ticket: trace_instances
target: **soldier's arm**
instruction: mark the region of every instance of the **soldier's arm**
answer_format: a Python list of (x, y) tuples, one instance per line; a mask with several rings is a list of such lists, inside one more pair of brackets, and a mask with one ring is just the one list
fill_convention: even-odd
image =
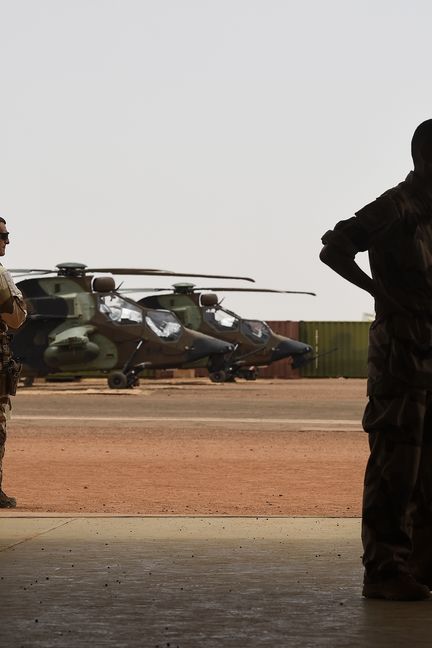
[(333, 229), (326, 232), (322, 238), (323, 247), (320, 254), (320, 259), (338, 274), (354, 285), (367, 292), (375, 299), (377, 312), (385, 314), (390, 314), (396, 312), (406, 312), (387, 292), (385, 286), (379, 284), (359, 267), (355, 260), (357, 253), (367, 251), (377, 238), (383, 237), (400, 218), (399, 209), (388, 194), (383, 195), (357, 212), (355, 216), (337, 223)]
[(331, 268), (338, 274), (353, 284), (369, 293), (375, 298), (377, 295), (377, 288), (373, 279), (366, 274), (357, 264), (355, 260), (355, 255), (348, 254), (331, 244), (325, 244), (320, 253), (320, 260)]
[(369, 293), (375, 299), (377, 311), (378, 309), (377, 304), (379, 304), (379, 311), (386, 314), (397, 313), (407, 314), (407, 312), (402, 306), (381, 290), (377, 285), (357, 264), (355, 260), (355, 253), (348, 253), (335, 245), (329, 243), (324, 245), (320, 253), (320, 260), (346, 280)]
[(0, 318), (5, 322), (8, 327), (15, 329), (19, 328), (24, 322), (27, 316), (27, 312), (24, 300), (22, 294), (15, 285), (9, 273), (3, 268), (1, 268), (0, 279)]

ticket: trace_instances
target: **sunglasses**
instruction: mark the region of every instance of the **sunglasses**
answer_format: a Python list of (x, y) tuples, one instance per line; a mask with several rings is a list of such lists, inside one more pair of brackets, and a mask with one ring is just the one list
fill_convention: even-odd
[(10, 233), (8, 232), (1, 232), (0, 235), (0, 240), (7, 241), (9, 240), (9, 237)]

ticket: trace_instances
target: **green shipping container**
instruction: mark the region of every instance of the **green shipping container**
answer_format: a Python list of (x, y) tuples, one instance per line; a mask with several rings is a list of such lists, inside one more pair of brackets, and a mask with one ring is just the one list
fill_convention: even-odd
[(314, 360), (300, 368), (301, 377), (343, 377), (362, 378), (367, 376), (367, 363), (368, 333), (371, 322), (361, 322), (349, 321), (345, 322), (329, 321), (315, 322), (299, 321), (299, 339), (313, 347), (313, 356), (319, 356)]

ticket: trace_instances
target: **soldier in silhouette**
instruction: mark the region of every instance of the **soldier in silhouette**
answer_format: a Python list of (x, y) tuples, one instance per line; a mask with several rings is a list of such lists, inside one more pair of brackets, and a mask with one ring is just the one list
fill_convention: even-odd
[[(7, 417), (11, 408), (10, 395), (14, 393), (18, 376), (11, 356), (9, 328), (17, 329), (25, 321), (27, 313), (22, 294), (15, 285), (8, 271), (0, 263), (0, 508), (12, 508), (16, 506), (16, 501), (14, 497), (9, 497), (2, 489), (2, 480), (3, 474), (2, 463), (5, 450)], [(6, 254), (6, 247), (9, 243), (9, 233), (4, 219), (0, 217), (0, 258)]]
[[(415, 131), (412, 140), (412, 153), (414, 168), (401, 183), (358, 211), (354, 217), (340, 222), (321, 238), (324, 246), (320, 254), (321, 260), (344, 278), (372, 295), (375, 300), (376, 317), (370, 328), (368, 360), (368, 400), (363, 419), (363, 426), (369, 437), (370, 455), (365, 474), (362, 519), (363, 562), (365, 570), (363, 596), (391, 600), (416, 600), (429, 598), (432, 585), (432, 118), (420, 124)], [(368, 250), (371, 277), (360, 269), (355, 260), (356, 253)]]

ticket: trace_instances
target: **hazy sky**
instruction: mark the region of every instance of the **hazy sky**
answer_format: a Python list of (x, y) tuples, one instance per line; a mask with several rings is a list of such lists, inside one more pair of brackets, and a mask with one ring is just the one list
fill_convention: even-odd
[[(126, 265), (254, 276), (258, 286), (317, 291), (318, 297), (227, 295), (224, 304), (246, 316), (270, 319), (357, 320), (373, 309), (372, 299), (335, 275), (318, 260), (322, 233), (404, 178), (411, 168), (410, 141), (415, 125), (432, 116), (431, 51), (432, 3), (423, 0), (107, 0), (0, 0), (0, 214), (7, 219), (12, 236), (5, 266), (50, 267), (62, 261), (78, 261), (91, 265)], [(170, 285), (159, 282), (128, 280), (127, 285)]]

